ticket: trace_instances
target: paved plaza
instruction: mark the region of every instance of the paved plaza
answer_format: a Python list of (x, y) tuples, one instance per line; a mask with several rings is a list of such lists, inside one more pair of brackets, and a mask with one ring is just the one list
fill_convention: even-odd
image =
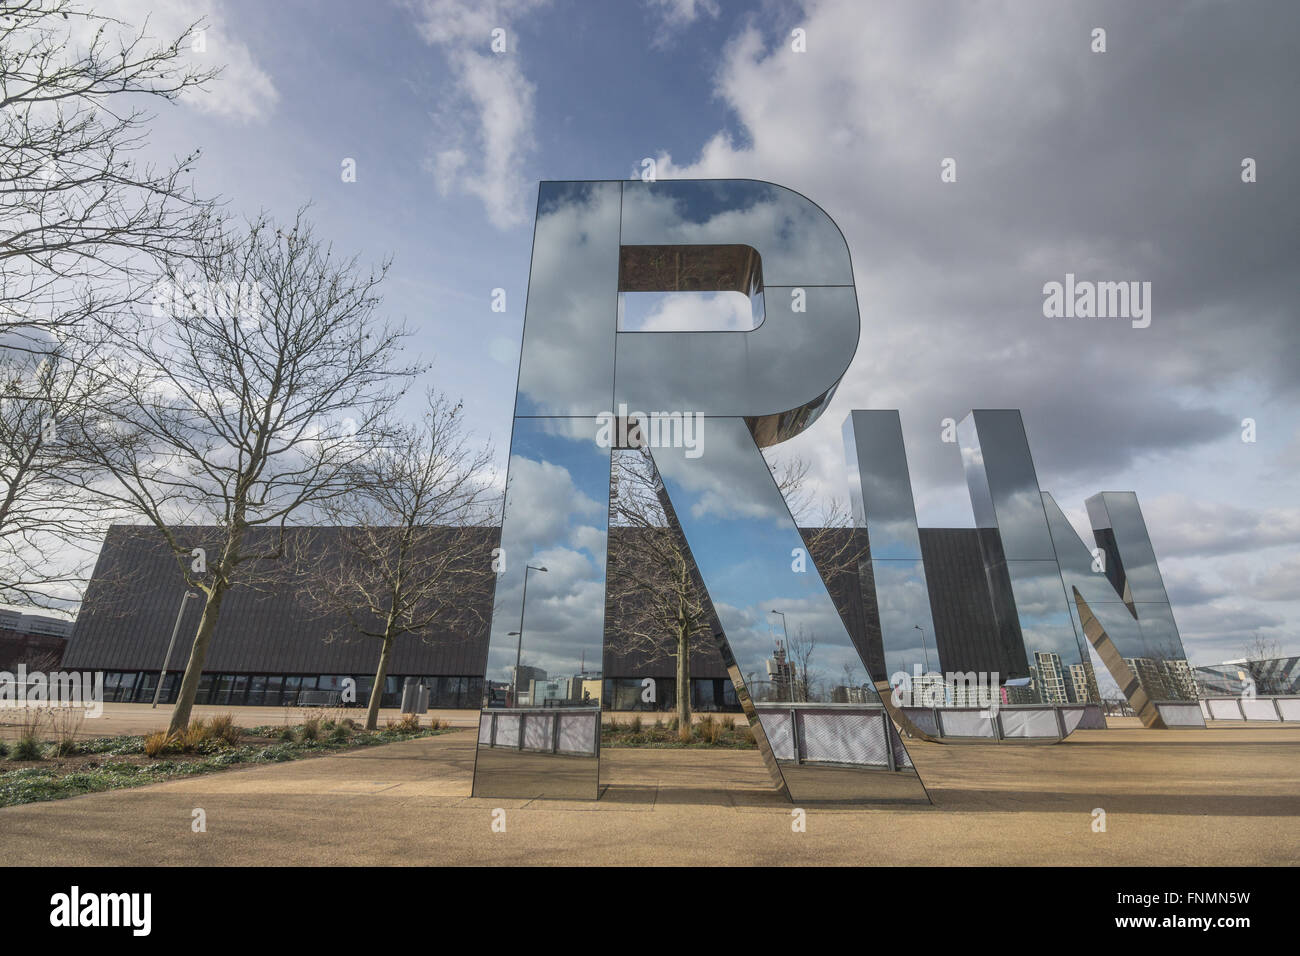
[[(595, 802), (470, 798), (475, 735), (469, 730), (282, 764), (260, 765), (133, 789), (0, 809), (0, 835), (7, 864), (333, 865), (366, 864), (846, 864), (869, 865), (948, 864), (1087, 865), (1296, 864), (1300, 855), (1300, 726), (1215, 726), (1203, 731), (1146, 731), (1128, 723), (1105, 731), (1079, 731), (1059, 746), (932, 745), (925, 748), (927, 781), (935, 806), (896, 808), (808, 805), (805, 832), (792, 832), (792, 807), (773, 794), (756, 751), (606, 749), (602, 756), (603, 799)], [(206, 811), (207, 833), (190, 831), (194, 808)], [(1093, 832), (1094, 809), (1106, 811), (1106, 832)], [(113, 733), (146, 718), (124, 713)], [(494, 810), (504, 810), (505, 832), (493, 831)], [(241, 711), (240, 723), (259, 722)]]

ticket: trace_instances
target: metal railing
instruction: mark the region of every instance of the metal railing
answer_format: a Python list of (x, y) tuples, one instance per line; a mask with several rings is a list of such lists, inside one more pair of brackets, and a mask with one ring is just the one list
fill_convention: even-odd
[(1202, 713), (1207, 721), (1223, 720), (1268, 721), (1276, 722), (1289, 721), (1300, 721), (1300, 696), (1269, 695), (1265, 696), (1204, 697), (1199, 700)]

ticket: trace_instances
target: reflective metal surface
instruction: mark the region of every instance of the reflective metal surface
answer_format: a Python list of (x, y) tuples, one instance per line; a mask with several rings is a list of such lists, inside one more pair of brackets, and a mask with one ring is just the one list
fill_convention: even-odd
[(1100, 555), (1081, 540), (1051, 495), (1040, 491), (1018, 410), (976, 410), (958, 426), (962, 457), (1000, 627), (1023, 640), (1034, 678), (1033, 696), (1038, 702), (1059, 703), (1097, 695), (1096, 676), (1089, 645), (1136, 712), (1148, 727), (1164, 727), (1159, 702), (1196, 700), (1195, 685), (1135, 494), (1106, 492), (1088, 499), (1088, 511)]
[[(611, 446), (597, 418), (635, 419), (642, 412), (696, 424), (699, 442), (653, 440), (651, 450), (674, 514), (722, 625), (720, 638), (743, 706), (778, 787), (791, 783), (769, 748), (754, 702), (830, 703), (836, 686), (859, 686), (851, 712), (809, 715), (807, 749), (795, 751), (788, 767), (799, 782), (787, 790), (794, 799), (927, 799), (900, 739), (883, 766), (858, 760), (871, 729), (884, 727), (873, 685), (810, 557), (797, 572), (791, 562), (805, 547), (758, 448), (800, 433), (820, 414), (857, 348), (859, 319), (847, 246), (837, 227), (818, 206), (788, 189), (754, 180), (543, 183), (540, 190), (502, 536), (506, 568), (499, 578), (488, 657), (488, 717), (499, 721), (524, 704), (582, 705), (582, 668), (600, 666)], [(619, 292), (739, 292), (752, 298), (760, 324), (747, 331), (661, 332), (618, 330)], [(588, 789), (587, 770), (560, 754), (500, 745), (494, 732), (479, 746), (475, 792), (510, 793), (513, 767), (521, 768), (517, 795), (568, 795)], [(784, 611), (794, 633), (778, 647), (770, 623), (774, 606)], [(817, 744), (839, 734), (853, 745), (837, 751)], [(549, 569), (534, 573), (524, 606), (530, 565)], [(545, 674), (514, 667), (516, 658)]]
[(510, 797), (596, 799), (598, 795), (598, 763), (600, 740), (600, 714), (597, 708), (519, 708), (515, 709), (486, 709), (481, 713), (474, 779), (473, 795), (481, 797), (502, 796)]
[[(859, 319), (847, 247), (835, 223), (811, 201), (780, 186), (748, 180), (700, 181), (630, 182), (623, 184), (622, 244), (635, 252), (639, 268), (624, 268), (622, 288), (637, 291), (656, 284), (661, 292), (682, 289), (730, 289), (763, 296), (764, 322), (746, 332), (618, 332), (613, 404), (647, 412), (669, 409), (747, 418), (761, 446), (782, 442), (807, 427), (820, 413), (857, 349)], [(661, 251), (677, 245), (687, 251), (685, 259), (665, 259)]]
[(517, 391), (516, 416), (595, 416), (611, 407), (618, 273), (621, 184), (616, 182), (543, 182), (540, 186)]
[(1131, 492), (1103, 492), (1087, 499), (1085, 503), (1096, 543), (1106, 551), (1106, 574), (1114, 589), (1127, 602), (1168, 603), (1168, 597), (1136, 495)]
[(943, 669), (935, 641), (935, 633), (899, 413), (895, 410), (853, 411), (845, 420), (842, 431), (849, 472), (850, 497), (856, 526), (867, 529), (872, 582), (875, 590), (886, 670), (892, 685), (898, 685), (895, 674), (920, 675)]
[[(718, 617), (731, 657), (760, 719), (754, 735), (767, 737), (787, 790), (794, 801), (850, 799), (869, 801), (928, 800), (905, 747), (894, 732), (896, 749), (886, 745), (886, 727), (893, 731), (876, 691), (877, 675), (869, 675), (816, 567), (806, 557), (806, 545), (743, 418), (711, 418), (707, 420), (707, 454), (694, 460), (678, 449), (658, 448), (650, 450)], [(787, 726), (794, 742), (772, 740), (769, 734)]]
[[(1089, 639), (1137, 714), (1149, 728), (1167, 726), (1160, 704), (1167, 702), (1195, 701), (1198, 695), (1191, 667), (1188, 663), (1135, 494), (1129, 493), (1103, 493), (1088, 499), (1088, 510), (1100, 556), (1095, 554), (1078, 536), (1050, 494), (1043, 493), (1043, 501), (1058, 557), (1062, 579), (1071, 596), (1076, 625)], [(1196, 721), (1179, 717), (1179, 726), (1196, 725)]]
[(1070, 703), (1069, 669), (1090, 667), (1062, 579), (1020, 413), (1015, 410), (974, 410), (958, 426), (959, 443), (999, 627), (1004, 644), (1022, 643), (1031, 675), (1007, 675), (1016, 678), (1033, 676), (1032, 685), (1016, 703)]
[[(513, 431), (497, 583), (487, 657), (485, 715), (522, 727), (532, 707), (588, 708), (599, 721), (600, 666), (603, 644), (610, 449), (597, 444), (595, 418), (516, 418)], [(475, 795), (595, 797), (598, 785), (598, 753), (575, 757), (571, 748), (507, 746), (508, 733), (479, 743), (474, 786)], [(511, 775), (518, 773), (521, 786), (512, 789)]]

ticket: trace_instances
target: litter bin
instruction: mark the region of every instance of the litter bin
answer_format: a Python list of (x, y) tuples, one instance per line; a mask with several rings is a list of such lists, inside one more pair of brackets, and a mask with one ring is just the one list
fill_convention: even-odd
[(400, 712), (404, 714), (422, 714), (428, 711), (429, 689), (416, 678), (409, 677), (404, 680), (401, 702)]

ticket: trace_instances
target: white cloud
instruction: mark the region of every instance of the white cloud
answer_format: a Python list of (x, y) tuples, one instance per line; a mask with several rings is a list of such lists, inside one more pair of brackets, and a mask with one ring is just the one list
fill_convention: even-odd
[(707, 331), (716, 330), (745, 331), (755, 327), (754, 309), (747, 296), (737, 292), (673, 293), (623, 293), (620, 299), (621, 314), (619, 328), (624, 331)]
[(1300, 601), (1300, 554), (1293, 554), (1271, 565), (1255, 577), (1249, 592), (1258, 599), (1272, 601)]
[[(1196, 604), (1174, 608), (1188, 642), (1212, 654), (1254, 628), (1279, 628), (1278, 603), (1266, 612), (1211, 596), (1231, 592), (1232, 566), (1247, 558), (1276, 564), (1237, 595), (1282, 602), (1300, 537), (1294, 464), (1300, 438), (1253, 471), (1235, 434), (1258, 389), (1284, 408), (1295, 394), (1294, 356), (1300, 331), (1292, 295), (1294, 268), (1282, 253), (1254, 262), (1252, 250), (1282, 248), (1295, 203), (1280, 192), (1258, 207), (1215, 168), (1219, 155), (1234, 155), (1241, 130), (1264, 130), (1286, 95), (1268, 79), (1285, 66), (1265, 19), (1241, 26), (1236, 56), (1214, 67), (1212, 81), (1184, 55), (1223, 27), (1214, 7), (1201, 8), (1174, 33), (1117, 11), (1109, 24), (1145, 50), (1142, 64), (1120, 70), (1087, 50), (1088, 14), (1080, 10), (995, 3), (969, 7), (921, 2), (864, 6), (851, 0), (805, 3), (806, 54), (791, 51), (786, 23), (752, 19), (723, 48), (713, 92), (734, 114), (688, 163), (657, 153), (658, 178), (758, 178), (797, 189), (825, 208), (844, 232), (853, 255), (862, 326), (862, 345), (823, 418), (799, 438), (766, 452), (773, 461), (796, 453), (811, 465), (810, 482), (826, 496), (842, 496), (846, 487), (839, 427), (850, 408), (901, 408), (921, 524), (971, 524), (956, 447), (939, 441), (940, 420), (975, 407), (1022, 407), (1043, 489), (1057, 491), (1079, 527), (1078, 496), (1106, 487), (1137, 487), (1158, 556), (1198, 555), (1197, 578), (1182, 589)], [(1154, 281), (1156, 311), (1151, 329), (1052, 324), (1041, 317), (1041, 283), (1066, 274)], [(1187, 101), (1178, 91), (1207, 81), (1218, 91), (1212, 100)], [(1296, 137), (1283, 132), (1269, 142), (1280, 158), (1295, 156)], [(1261, 441), (1286, 444), (1289, 426), (1268, 421)], [(940, 160), (957, 159), (958, 182), (940, 183)], [(1186, 154), (1187, 141), (1198, 149), (1173, 173), (1163, 157)], [(1109, 104), (1124, 102), (1122, 121)]]
[(717, 0), (646, 0), (646, 7), (660, 22), (653, 42), (657, 46), (661, 46), (668, 42), (676, 33), (694, 23), (704, 15), (715, 20), (721, 12)]
[[(526, 199), (530, 182), (524, 171), (526, 160), (534, 148), (534, 101), (536, 89), (521, 70), (514, 25), (519, 18), (544, 5), (548, 0), (499, 0), (487, 3), (456, 0), (411, 0), (421, 38), (444, 52), (455, 83), (454, 96), (446, 99), (436, 121), (439, 145), (427, 162), (441, 194), (447, 195), (458, 189), (481, 200), (493, 225), (503, 229), (521, 224), (529, 218)], [(505, 52), (493, 52), (493, 30), (504, 30)]]
[[(202, 51), (194, 50), (191, 45), (182, 47), (182, 56), (198, 69), (221, 68), (221, 74), (201, 90), (188, 90), (181, 98), (183, 102), (205, 113), (241, 121), (263, 120), (270, 115), (279, 99), (279, 94), (271, 77), (255, 60), (248, 46), (237, 37), (237, 32), (228, 21), (221, 0), (171, 0), (164, 4), (143, 0), (102, 0), (93, 7), (96, 14), (113, 18), (138, 31), (147, 24), (147, 35), (160, 44), (172, 43), (198, 21), (203, 21)], [(84, 26), (93, 32), (94, 24), (89, 23)]]
[(1209, 556), (1257, 550), (1274, 546), (1300, 544), (1300, 508), (1244, 508), (1236, 505), (1196, 499), (1182, 494), (1160, 495), (1142, 505), (1148, 528), (1159, 528), (1158, 533), (1153, 532), (1153, 539), (1159, 554), (1173, 556), (1196, 555)]

